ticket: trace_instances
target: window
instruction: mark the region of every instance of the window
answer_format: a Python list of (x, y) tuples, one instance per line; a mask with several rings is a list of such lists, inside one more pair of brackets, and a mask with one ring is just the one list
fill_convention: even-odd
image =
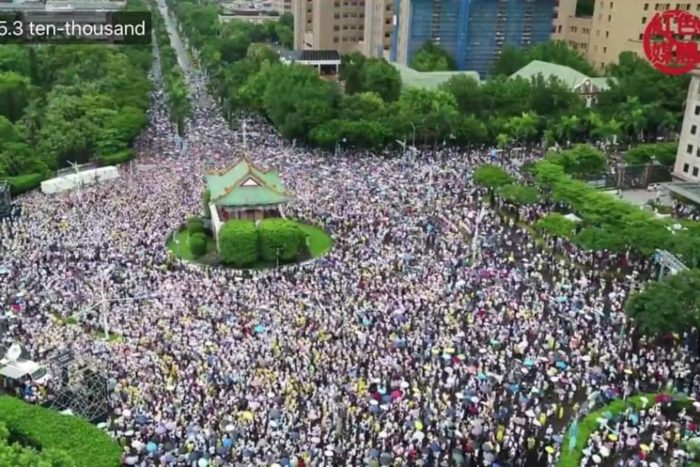
[(603, 51), (604, 54), (607, 53), (607, 47), (605, 47), (604, 46)]
[(692, 154), (693, 150), (693, 146), (692, 144), (688, 144), (687, 147), (687, 152), (688, 154)]
[(641, 23), (644, 24), (646, 23), (647, 17), (642, 17)]
[(646, 3), (644, 5), (644, 11), (647, 11), (649, 7), (649, 5), (650, 4)]
[(692, 124), (694, 125), (691, 126), (690, 133), (693, 135), (695, 135), (697, 131), (697, 125)]
[(700, 148), (699, 146), (696, 150), (696, 157), (700, 157)]
[(557, 32), (561, 33), (562, 29), (562, 25), (559, 25), (558, 28)]
[(609, 38), (609, 31), (606, 31), (606, 38)]
[(687, 163), (685, 164), (684, 164), (683, 168), (683, 172), (687, 173), (689, 169), (689, 164)]
[(643, 40), (643, 33), (640, 33), (638, 38), (640, 41)]
[(696, 105), (695, 107), (694, 114), (696, 115), (700, 115), (700, 105)]
[(696, 177), (698, 176), (699, 169), (697, 168), (699, 167), (693, 167), (692, 175)]
[(608, 22), (612, 21), (611, 20), (611, 15), (608, 15)]
[(613, 7), (613, 2), (610, 2), (610, 9), (614, 8)]

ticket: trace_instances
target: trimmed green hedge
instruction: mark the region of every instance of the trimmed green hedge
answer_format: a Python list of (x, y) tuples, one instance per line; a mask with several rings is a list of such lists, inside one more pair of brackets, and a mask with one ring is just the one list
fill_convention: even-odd
[[(576, 443), (573, 449), (569, 449), (568, 445), (571, 434), (571, 426), (568, 430), (563, 442), (562, 453), (556, 467), (579, 467), (583, 456), (583, 450), (586, 446), (589, 438), (599, 425), (597, 419), (603, 416), (606, 412), (610, 412), (614, 416), (624, 412), (631, 403), (638, 410), (642, 408), (643, 404), (640, 398), (647, 397), (649, 406), (654, 404), (657, 393), (650, 394), (642, 394), (631, 397), (625, 401), (617, 399), (606, 405), (590, 413), (583, 418), (579, 424)], [(686, 403), (689, 401), (674, 401), (674, 403)]]
[(305, 246), (306, 235), (296, 222), (285, 219), (270, 218), (261, 221), (258, 230), (260, 246), (260, 255), (266, 261), (276, 261), (278, 250), (280, 261), (292, 261), (296, 259)]
[(118, 467), (121, 463), (121, 448), (104, 432), (82, 419), (72, 416), (63, 415), (55, 411), (28, 404), (18, 399), (4, 396), (0, 398), (0, 421), (6, 424), (11, 433), (43, 448), (63, 451), (73, 459), (79, 467)]
[(219, 254), (222, 262), (240, 267), (248, 266), (256, 262), (258, 258), (258, 234), (255, 224), (252, 220), (232, 220), (225, 223), (221, 228), (219, 232)]
[(11, 194), (14, 196), (27, 192), (39, 187), (44, 179), (43, 175), (38, 173), (34, 173), (30, 174), (26, 174), (7, 178), (7, 181), (11, 189)]
[(109, 155), (104, 155), (97, 157), (97, 161), (100, 166), (106, 166), (117, 165), (134, 159), (134, 151), (129, 149), (122, 151)]
[(204, 227), (203, 220), (200, 218), (195, 216), (187, 219), (186, 224), (188, 232), (191, 235), (204, 232)]
[(192, 234), (189, 238), (189, 245), (190, 251), (195, 259), (200, 257), (206, 253), (207, 247), (207, 239), (204, 233), (199, 232)]

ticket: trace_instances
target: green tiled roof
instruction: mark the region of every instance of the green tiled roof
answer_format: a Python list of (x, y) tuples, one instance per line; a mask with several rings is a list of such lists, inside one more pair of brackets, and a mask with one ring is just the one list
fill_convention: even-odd
[(546, 80), (553, 76), (559, 79), (573, 90), (588, 80), (595, 86), (602, 91), (608, 88), (608, 78), (592, 78), (570, 67), (548, 62), (533, 60), (525, 66), (511, 75), (510, 78), (521, 77), (529, 81), (534, 77), (541, 74)]
[(211, 200), (214, 204), (224, 206), (249, 206), (278, 204), (288, 201), (290, 197), (276, 171), (265, 171), (254, 165), (245, 155), (233, 166), (227, 170), (209, 174), (206, 178), (207, 186), (211, 195)]
[(400, 73), (403, 84), (407, 87), (414, 87), (426, 89), (437, 89), (443, 83), (447, 81), (454, 76), (459, 75), (463, 75), (470, 76), (480, 83), (480, 77), (477, 71), (452, 71), (430, 72), (421, 72), (400, 64), (393, 62), (392, 64)]

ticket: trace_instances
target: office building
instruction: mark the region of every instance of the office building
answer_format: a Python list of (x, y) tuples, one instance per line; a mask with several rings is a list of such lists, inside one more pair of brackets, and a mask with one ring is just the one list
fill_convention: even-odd
[(700, 15), (700, 0), (688, 0), (684, 3), (655, 3), (644, 0), (596, 0), (592, 17), (579, 17), (575, 16), (576, 0), (560, 0), (558, 15), (553, 24), (552, 39), (564, 41), (581, 52), (597, 70), (601, 70), (609, 64), (616, 63), (621, 52), (631, 51), (644, 58), (643, 37), (646, 26), (656, 13), (668, 10), (686, 10)]
[(291, 0), (295, 24), (295, 49), (337, 50), (341, 53), (360, 52), (371, 57), (387, 56), (390, 49), (394, 0)]
[(409, 65), (413, 56), (428, 40), (441, 46), (453, 55), (460, 70), (474, 70), (483, 76), (488, 74), (505, 44), (523, 47), (550, 40), (556, 0), (395, 0), (395, 32), (391, 53), (392, 61)]
[(688, 90), (685, 112), (680, 135), (676, 159), (674, 167), (674, 175), (687, 181), (700, 181), (700, 75), (700, 71), (694, 71), (690, 73), (691, 79)]
[(277, 11), (281, 15), (287, 13), (292, 13), (292, 0), (268, 0), (271, 5), (273, 10)]
[(261, 23), (267, 21), (278, 21), (281, 13), (276, 9), (276, 5), (269, 1), (263, 2), (239, 1), (235, 1), (220, 4), (219, 20), (223, 23), (235, 20), (239, 20), (254, 23)]

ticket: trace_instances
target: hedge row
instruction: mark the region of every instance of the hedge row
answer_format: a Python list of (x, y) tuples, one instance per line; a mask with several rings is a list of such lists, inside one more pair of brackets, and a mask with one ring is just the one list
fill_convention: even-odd
[(30, 174), (26, 174), (7, 178), (11, 190), (11, 194), (14, 196), (27, 192), (39, 187), (44, 179), (43, 174), (35, 173)]
[(306, 235), (296, 222), (291, 220), (271, 218), (262, 220), (257, 228), (253, 220), (233, 220), (226, 222), (219, 232), (219, 254), (223, 262), (240, 267), (249, 266), (261, 259), (267, 262), (275, 262), (279, 257), (280, 261), (287, 262), (296, 260), (306, 245)]
[[(583, 456), (583, 450), (586, 446), (589, 438), (599, 426), (598, 419), (608, 412), (614, 416), (621, 414), (632, 404), (638, 411), (643, 407), (642, 396), (648, 400), (648, 405), (653, 405), (657, 394), (652, 394), (641, 394), (630, 398), (625, 401), (618, 399), (603, 407), (586, 415), (579, 423), (575, 446), (571, 449), (568, 448), (569, 440), (572, 434), (570, 426), (564, 439), (561, 457), (557, 463), (557, 467), (579, 467)], [(674, 400), (674, 403), (678, 403), (689, 404), (689, 400)]]
[(16, 398), (4, 396), (0, 398), (0, 421), (4, 423), (13, 435), (21, 438), (38, 447), (54, 449), (66, 452), (80, 467), (118, 467), (121, 463), (121, 448), (104, 432), (84, 420), (73, 416), (63, 415), (58, 412), (33, 405), (28, 404)]
[(130, 149), (128, 150), (121, 151), (111, 155), (105, 155), (97, 157), (97, 161), (100, 166), (108, 166), (117, 165), (134, 159), (134, 151)]

